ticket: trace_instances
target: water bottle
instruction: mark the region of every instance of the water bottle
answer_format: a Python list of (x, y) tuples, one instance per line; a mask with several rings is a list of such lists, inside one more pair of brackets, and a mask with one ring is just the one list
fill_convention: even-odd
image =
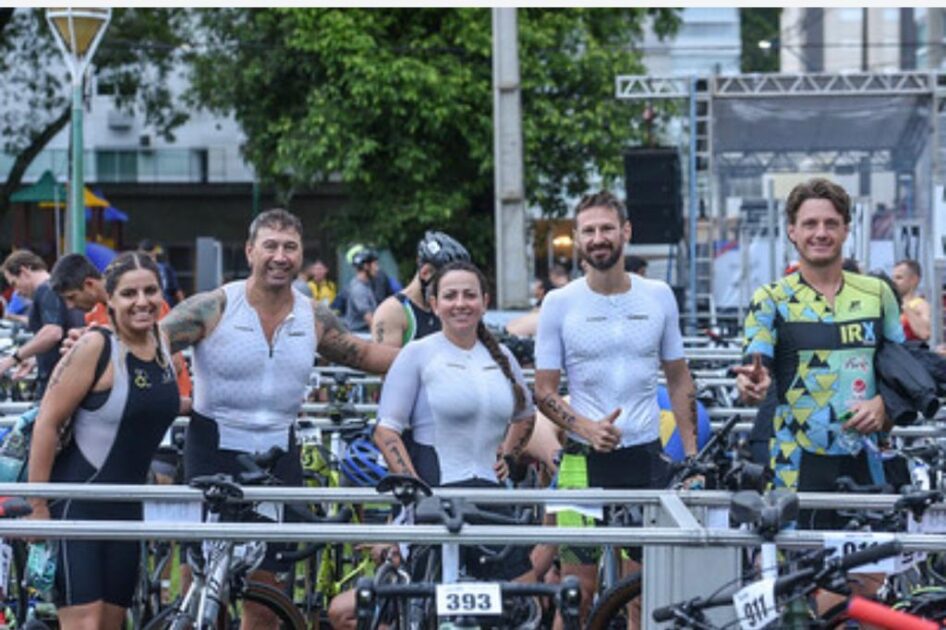
[[(858, 431), (851, 429), (844, 429), (839, 426), (836, 442), (839, 446), (853, 456), (857, 456), (864, 447), (864, 436)], [(848, 411), (838, 418), (839, 425), (842, 425), (852, 418), (854, 414), (853, 411)]]
[(18, 419), (13, 427), (0, 444), (0, 482), (15, 482), (20, 480), (28, 456), (32, 426), (38, 412), (38, 408), (33, 408), (22, 414)]
[(59, 540), (52, 540), (31, 544), (26, 564), (25, 577), (26, 583), (33, 588), (45, 599), (50, 599), (54, 585), (56, 572)]

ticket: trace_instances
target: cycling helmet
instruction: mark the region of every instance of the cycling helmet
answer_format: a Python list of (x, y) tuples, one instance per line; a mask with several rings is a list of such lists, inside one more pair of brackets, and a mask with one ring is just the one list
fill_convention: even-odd
[(365, 487), (375, 487), (379, 481), (389, 475), (381, 453), (371, 440), (365, 437), (358, 437), (350, 442), (341, 461), (340, 469), (347, 479), (356, 486)]
[(417, 253), (419, 264), (429, 263), (438, 268), (450, 262), (461, 260), (470, 261), (470, 256), (465, 247), (452, 237), (442, 232), (436, 231), (427, 231), (422, 239), (418, 242)]
[(372, 261), (378, 260), (377, 254), (371, 248), (365, 248), (355, 253), (352, 257), (352, 263), (357, 269)]

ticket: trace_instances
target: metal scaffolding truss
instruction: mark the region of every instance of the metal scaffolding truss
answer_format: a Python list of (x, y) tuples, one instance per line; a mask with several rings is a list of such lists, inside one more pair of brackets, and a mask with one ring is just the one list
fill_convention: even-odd
[(892, 150), (880, 150), (871, 152), (853, 151), (825, 151), (813, 153), (772, 151), (768, 152), (738, 153), (723, 153), (715, 155), (716, 167), (719, 173), (728, 177), (746, 177), (757, 176), (763, 173), (816, 171), (825, 172), (835, 172), (846, 167), (853, 169), (860, 168), (864, 158), (868, 158), (871, 170), (894, 170), (897, 165)]
[(937, 86), (937, 78), (944, 75), (927, 72), (896, 72), (886, 73), (869, 72), (838, 74), (833, 73), (791, 74), (755, 74), (713, 77), (713, 94), (718, 98), (758, 96), (762, 97), (783, 96), (830, 96), (871, 95), (880, 96), (930, 94)]

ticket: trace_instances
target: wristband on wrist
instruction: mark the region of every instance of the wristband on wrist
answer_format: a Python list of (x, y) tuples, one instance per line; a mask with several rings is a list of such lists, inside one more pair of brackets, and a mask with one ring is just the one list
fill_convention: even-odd
[(17, 365), (21, 364), (23, 360), (19, 355), (19, 351), (17, 349), (12, 355), (12, 357), (16, 365)]

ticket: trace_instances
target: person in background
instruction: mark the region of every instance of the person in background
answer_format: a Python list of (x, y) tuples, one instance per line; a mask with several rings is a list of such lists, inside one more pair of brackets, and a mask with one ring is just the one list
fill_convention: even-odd
[(313, 299), (329, 305), (335, 300), (337, 293), (337, 286), (335, 282), (328, 277), (329, 270), (328, 267), (322, 259), (316, 258), (308, 268), (308, 285)]
[(379, 304), (389, 297), (393, 295), (403, 287), (396, 286), (395, 282), (381, 267), (377, 252), (373, 252), (375, 257), (370, 263), (370, 272), (372, 287), (375, 297), (376, 302)]
[(555, 288), (560, 288), (566, 285), (570, 281), (569, 272), (562, 264), (555, 263), (549, 271), (549, 279)]
[(921, 267), (915, 260), (900, 260), (894, 267), (892, 275), (893, 282), (901, 299), (902, 305), (901, 321), (906, 341), (919, 341), (928, 342), (931, 336), (931, 306), (925, 298), (918, 294), (917, 290), (921, 277)]
[(306, 297), (311, 298), (313, 297), (311, 288), (309, 282), (308, 264), (304, 264), (300, 269), (295, 280), (292, 281), (292, 288), (301, 293)]
[(27, 249), (20, 249), (9, 255), (1, 267), (7, 281), (15, 290), (33, 301), (28, 318), (28, 328), (35, 336), (11, 355), (0, 359), (0, 375), (15, 365), (20, 366), (16, 377), (25, 375), (26, 360), (36, 357), (37, 374), (35, 395), (36, 401), (41, 399), (53, 370), (60, 357), (59, 348), (69, 329), (83, 326), (82, 313), (68, 308), (64, 301), (49, 286), (49, 275), (45, 262), (37, 255)]
[(352, 258), (352, 264), (356, 271), (356, 275), (352, 279), (348, 286), (344, 321), (350, 332), (369, 332), (373, 321), (373, 314), (377, 306), (376, 294), (373, 289), (372, 278), (372, 263), (377, 261), (377, 255), (371, 249), (363, 249), (356, 252)]
[[(108, 310), (108, 295), (103, 276), (86, 256), (79, 254), (67, 254), (58, 260), (50, 273), (49, 282), (50, 286), (65, 302), (69, 307), (83, 312), (85, 324), (89, 326), (112, 326)], [(180, 413), (184, 414), (189, 413), (192, 394), (192, 383), (186, 361), (181, 353), (175, 353), (172, 358), (174, 363), (181, 401)], [(162, 319), (169, 313), (170, 309), (162, 297), (157, 319)]]
[(161, 276), (161, 283), (165, 301), (171, 307), (184, 300), (185, 294), (181, 288), (175, 271), (169, 262), (164, 259), (164, 250), (161, 246), (150, 239), (143, 239), (139, 244), (138, 249), (147, 254), (157, 263)]
[(634, 273), (641, 276), (646, 276), (648, 264), (647, 260), (638, 256), (630, 255), (625, 257), (625, 269), (627, 272)]

